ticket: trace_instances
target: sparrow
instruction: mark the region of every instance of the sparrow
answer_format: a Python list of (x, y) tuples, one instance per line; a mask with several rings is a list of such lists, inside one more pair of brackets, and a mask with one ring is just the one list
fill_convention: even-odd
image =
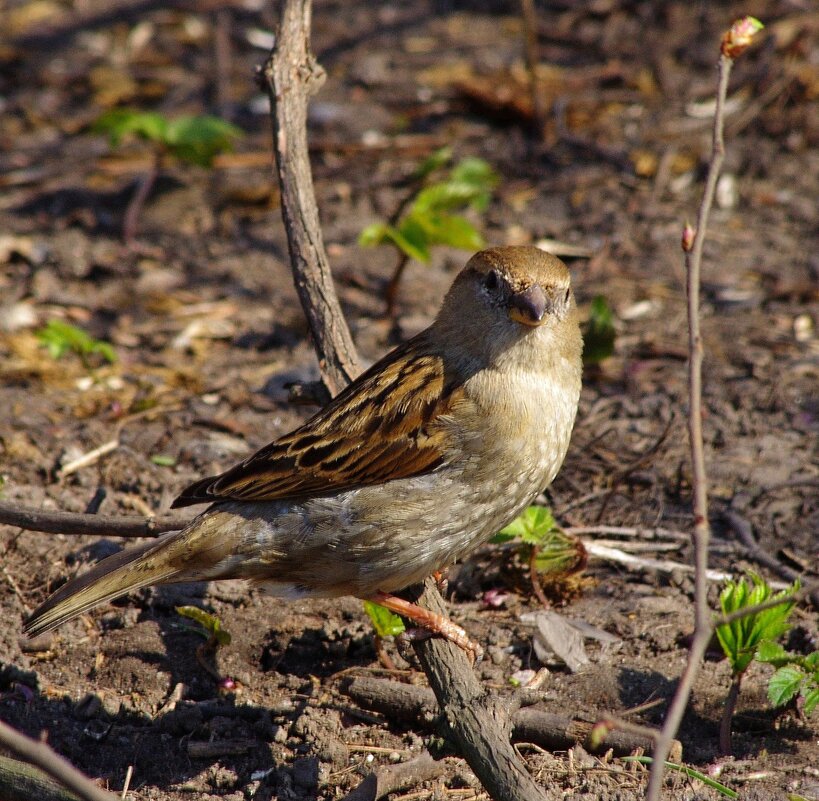
[(102, 603), (152, 584), (244, 578), (274, 594), (291, 599), (350, 595), (375, 602), (479, 656), (481, 650), (458, 625), (395, 595), (464, 557), (510, 522), (555, 478), (567, 452), (581, 389), (582, 339), (567, 267), (557, 258), (533, 247), (497, 247), (476, 253), (454, 280), (432, 325), (379, 360), (308, 421), (225, 472), (193, 483), (172, 503), (174, 508), (209, 502), (210, 506), (181, 530), (111, 556), (57, 590), (24, 623), (30, 637), (44, 633)]

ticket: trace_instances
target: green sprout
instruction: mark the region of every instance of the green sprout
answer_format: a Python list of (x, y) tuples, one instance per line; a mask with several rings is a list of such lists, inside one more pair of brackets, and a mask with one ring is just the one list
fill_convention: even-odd
[(219, 617), (194, 606), (179, 606), (174, 608), (177, 613), (200, 624), (202, 628), (190, 626), (185, 626), (188, 630), (198, 634), (206, 639), (209, 646), (214, 648), (231, 644), (231, 634), (223, 628)]
[(613, 354), (616, 335), (614, 324), (614, 315), (605, 297), (598, 295), (592, 300), (589, 317), (583, 329), (583, 337), (584, 343), (583, 358), (585, 365), (597, 365)]
[(97, 355), (109, 363), (114, 363), (116, 359), (116, 354), (112, 345), (106, 342), (95, 339), (78, 327), (57, 319), (52, 319), (41, 329), (36, 332), (37, 338), (43, 346), (47, 348), (50, 355), (53, 359), (57, 360), (67, 353), (72, 352), (79, 356), (86, 368), (90, 368), (91, 361), (90, 357)]
[(530, 506), (489, 541), (494, 544), (502, 544), (518, 541), (530, 567), (530, 576), (535, 594), (544, 606), (549, 605), (544, 595), (540, 579), (541, 575), (548, 575), (552, 578), (572, 573), (581, 568), (585, 562), (585, 550), (578, 539), (567, 534), (558, 526), (549, 508), (541, 506)]
[(156, 112), (148, 112), (129, 109), (113, 109), (100, 117), (94, 125), (94, 130), (108, 135), (112, 146), (118, 147), (125, 138), (133, 137), (144, 140), (152, 146), (153, 156), (151, 168), (140, 180), (126, 210), (123, 223), (123, 237), (126, 243), (131, 243), (135, 237), (139, 215), (167, 159), (208, 168), (212, 166), (214, 158), (219, 154), (233, 149), (234, 142), (244, 133), (241, 129), (224, 120), (210, 115), (182, 116), (173, 119)]
[(372, 623), (378, 637), (395, 636), (399, 635), (405, 631), (405, 627), (402, 618), (385, 607), (372, 601), (363, 601), (364, 607)]
[(467, 209), (483, 212), (487, 208), (499, 179), (490, 165), (482, 159), (471, 157), (463, 158), (440, 180), (432, 181), (452, 160), (452, 148), (442, 148), (431, 155), (413, 173), (410, 182), (416, 189), (401, 204), (390, 220), (369, 225), (359, 235), (359, 244), (366, 247), (389, 244), (398, 251), (398, 263), (386, 291), (387, 311), (393, 313), (399, 281), (410, 258), (428, 264), (433, 246), (444, 245), (466, 250), (477, 250), (485, 245), (482, 235), (470, 221), (456, 212)]
[(215, 654), (219, 647), (229, 645), (231, 641), (231, 635), (223, 626), (218, 617), (199, 608), (190, 605), (175, 607), (176, 612), (180, 615), (195, 621), (201, 625), (197, 626), (182, 625), (182, 628), (204, 637), (206, 641), (196, 648), (195, 653), (196, 658), (201, 667), (216, 681), (220, 693), (227, 692), (235, 692), (238, 682), (229, 676), (222, 676), (215, 664)]
[(749, 573), (747, 577), (727, 582), (720, 594), (720, 605), (723, 615), (730, 615), (766, 602), (782, 599), (782, 603), (738, 618), (729, 623), (716, 625), (716, 635), (730, 664), (732, 672), (732, 682), (724, 709), (720, 729), (720, 748), (724, 754), (731, 754), (731, 724), (744, 675), (762, 647), (767, 650), (789, 630), (788, 618), (795, 605), (794, 594), (799, 588), (798, 582), (775, 594), (767, 582), (756, 573)]

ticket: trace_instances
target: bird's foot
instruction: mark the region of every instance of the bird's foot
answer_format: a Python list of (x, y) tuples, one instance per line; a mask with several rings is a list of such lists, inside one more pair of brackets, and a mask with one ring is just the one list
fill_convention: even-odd
[(432, 575), (435, 581), (438, 591), (442, 596), (446, 596), (448, 588), (448, 569), (434, 571)]
[(410, 641), (436, 635), (441, 636), (450, 641), (465, 651), (473, 663), (479, 662), (483, 655), (483, 649), (479, 644), (470, 639), (465, 630), (447, 618), (396, 596), (385, 593), (378, 593), (371, 600), (385, 607), (391, 611), (417, 624), (421, 629), (409, 629), (401, 636)]

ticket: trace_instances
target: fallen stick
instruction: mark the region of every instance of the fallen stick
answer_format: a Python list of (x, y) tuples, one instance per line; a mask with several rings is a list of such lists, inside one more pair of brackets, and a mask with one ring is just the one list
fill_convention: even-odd
[[(617, 756), (629, 755), (638, 749), (651, 754), (654, 744), (653, 737), (629, 731), (611, 730), (596, 748), (589, 739), (595, 722), (552, 713), (531, 707), (516, 710), (512, 717), (512, 741), (517, 742), (529, 742), (552, 751), (567, 750), (580, 743), (589, 752), (602, 754), (610, 750)], [(358, 705), (368, 710), (382, 713), (392, 719), (398, 719), (414, 725), (432, 728), (437, 724), (440, 712), (433, 691), (428, 688), (405, 684), (385, 679), (353, 678), (341, 690)], [(675, 740), (672, 751), (676, 759), (681, 757), (682, 745)]]
[(362, 782), (342, 799), (342, 801), (376, 801), (390, 793), (416, 786), (421, 783), (436, 778), (442, 774), (445, 768), (444, 763), (436, 760), (425, 750), (423, 753), (411, 760), (399, 764), (380, 767), (375, 771), (366, 776)]
[(48, 511), (6, 502), (0, 502), (0, 525), (9, 525), (31, 531), (78, 536), (85, 535), (114, 536), (134, 538), (139, 537), (156, 537), (166, 532), (183, 528), (190, 521), (177, 519), (157, 519)]

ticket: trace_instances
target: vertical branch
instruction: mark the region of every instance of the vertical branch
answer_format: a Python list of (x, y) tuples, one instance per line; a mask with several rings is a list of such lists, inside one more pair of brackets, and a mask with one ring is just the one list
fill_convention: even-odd
[(360, 373), (357, 353), (338, 301), (323, 242), (310, 167), (307, 139), (307, 106), (309, 98), (324, 83), (325, 73), (317, 63), (309, 48), (311, 1), (307, 0), (284, 0), (275, 46), (261, 72), (270, 99), (273, 142), (279, 183), (282, 195), (282, 215), (287, 237), (295, 286), (309, 325), (323, 381), (331, 396), (336, 394)]
[(672, 740), (679, 728), (695, 681), (713, 631), (713, 625), (707, 601), (707, 567), (710, 533), (707, 502), (707, 481), (702, 433), (702, 385), (701, 368), (703, 354), (699, 316), (701, 259), (706, 231), (720, 170), (724, 159), (724, 106), (733, 60), (745, 50), (762, 25), (751, 16), (735, 22), (722, 38), (712, 140), (712, 150), (706, 182), (698, 214), (696, 232), (686, 225), (682, 242), (686, 262), (689, 336), (689, 412), (688, 423), (692, 464), (694, 526), (693, 535), (695, 554), (695, 628), (686, 665), (656, 744), (646, 797), (648, 801), (658, 801), (663, 782), (664, 768)]
[(715, 111), (711, 159), (692, 244), (684, 235), (683, 245), (686, 255), (689, 340), (689, 406), (688, 425), (692, 466), (694, 526), (693, 537), (695, 556), (695, 627), (684, 672), (681, 677), (656, 745), (647, 792), (647, 801), (658, 801), (663, 780), (664, 766), (673, 738), (678, 730), (684, 714), (713, 630), (707, 599), (707, 568), (710, 531), (708, 520), (707, 487), (702, 430), (702, 383), (701, 370), (703, 354), (699, 316), (701, 260), (706, 230), (720, 169), (724, 158), (723, 124), (724, 120), (724, 105), (732, 60), (723, 55), (719, 62), (719, 81)]
[[(294, 281), (311, 330), (325, 384), (333, 395), (345, 386), (359, 371), (355, 349), (336, 297), (322, 239), (309, 164), (306, 130), (308, 96), (316, 91), (325, 77), (309, 50), (310, 0), (284, 0), (275, 47), (262, 71), (272, 108), (273, 142), (282, 196), (282, 213), (289, 244)], [(511, 720), (504, 702), (490, 695), (482, 688), (463, 651), (448, 642), (434, 639), (416, 645), (427, 677), (437, 696), (455, 740), (469, 764), (494, 798), (510, 801), (542, 801), (543, 795), (510, 742)], [(421, 603), (439, 613), (446, 611), (433, 581), (428, 579)]]

